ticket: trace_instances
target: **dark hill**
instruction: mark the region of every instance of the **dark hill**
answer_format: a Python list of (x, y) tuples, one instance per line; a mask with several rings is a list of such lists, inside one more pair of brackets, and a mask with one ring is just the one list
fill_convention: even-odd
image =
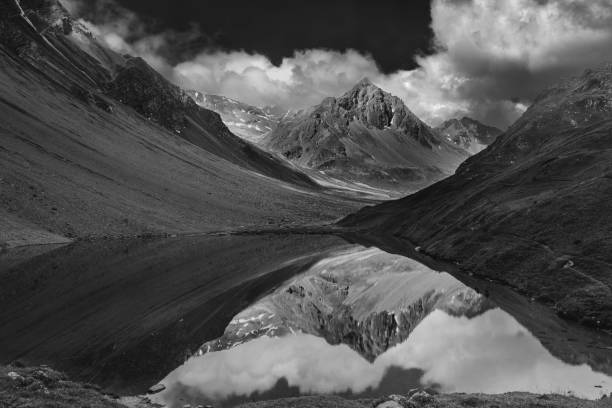
[(505, 282), (521, 292), (553, 307), (560, 315), (596, 327), (612, 329), (612, 64), (599, 69), (586, 71), (582, 76), (566, 80), (544, 91), (518, 121), (485, 150), (465, 161), (453, 176), (403, 199), (364, 209), (342, 221), (342, 225), (377, 233), (392, 234), (405, 239), (429, 254), (457, 262), (467, 271)]

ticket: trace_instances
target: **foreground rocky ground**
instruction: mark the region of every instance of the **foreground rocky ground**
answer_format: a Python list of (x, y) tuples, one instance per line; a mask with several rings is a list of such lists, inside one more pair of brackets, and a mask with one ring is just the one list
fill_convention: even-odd
[[(160, 408), (160, 405), (152, 403), (147, 397), (141, 396), (120, 398), (115, 395), (105, 393), (97, 386), (92, 384), (72, 381), (63, 374), (46, 366), (34, 367), (21, 367), (17, 364), (8, 366), (0, 366), (0, 408), (26, 408), (51, 407), (58, 408), (79, 407), (102, 408)], [(597, 401), (584, 400), (569, 396), (553, 395), (542, 395), (523, 393), (511, 393), (496, 395), (472, 394), (431, 394), (423, 390), (410, 390), (405, 396), (393, 395), (374, 400), (352, 400), (331, 396), (313, 396), (264, 401), (241, 405), (242, 408), (276, 408), (284, 407), (307, 408), (403, 408), (432, 407), (439, 408), (480, 407), (484, 408), (523, 407), (597, 408), (612, 407), (612, 395)]]
[(600, 408), (612, 406), (612, 401), (609, 397), (598, 401), (589, 401), (576, 398), (558, 395), (541, 395), (525, 393), (510, 393), (497, 395), (475, 394), (447, 394), (431, 395), (424, 391), (413, 391), (404, 396), (392, 395), (376, 400), (349, 400), (337, 397), (315, 396), (260, 402), (241, 405), (241, 408), (337, 408), (413, 408), (421, 407), (426, 408), (451, 408), (470, 407), (493, 408), (535, 407), (542, 408), (548, 407), (567, 408)]

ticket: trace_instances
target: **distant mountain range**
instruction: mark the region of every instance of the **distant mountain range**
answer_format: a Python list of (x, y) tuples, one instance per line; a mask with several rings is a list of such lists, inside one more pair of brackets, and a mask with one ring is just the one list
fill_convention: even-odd
[(474, 119), (467, 117), (460, 118), (456, 118), (448, 120), (433, 129), (451, 142), (467, 151), (471, 154), (476, 154), (490, 145), (503, 131), (495, 127), (485, 125)]
[(222, 96), (205, 94), (198, 91), (191, 90), (187, 92), (194, 100), (198, 105), (216, 112), (220, 115), (225, 125), (235, 134), (246, 140), (256, 144), (260, 142), (265, 134), (273, 130), (276, 126), (278, 122), (287, 112), (277, 108), (271, 107), (260, 108), (232, 99)]
[[(306, 110), (292, 111), (276, 107), (257, 107), (223, 96), (207, 94), (194, 90), (186, 91), (198, 105), (219, 113), (226, 126), (235, 134), (272, 152), (276, 152), (305, 169), (313, 169), (333, 176), (358, 182), (363, 181), (388, 188), (399, 188), (407, 182), (413, 190), (428, 184), (445, 174), (452, 173), (459, 161), (449, 160), (455, 164), (448, 165), (449, 158), (439, 152), (420, 161), (414, 158), (415, 154), (433, 146), (447, 148), (447, 144), (454, 145), (471, 155), (477, 153), (493, 142), (502, 131), (468, 117), (451, 119), (432, 129), (419, 120), (400, 100), (374, 85), (366, 77), (350, 91), (337, 100), (344, 100), (343, 112), (333, 105), (337, 99), (329, 98), (319, 105)], [(415, 148), (410, 157), (388, 159), (407, 149), (399, 150), (385, 137), (374, 130), (390, 130), (415, 137), (422, 145)], [(347, 100), (364, 89), (367, 96), (351, 107)], [(314, 131), (316, 119), (321, 119), (322, 111), (324, 116), (322, 128)], [(346, 118), (366, 126), (347, 125)], [(313, 132), (312, 137), (299, 136), (305, 133)], [(383, 115), (374, 119), (376, 109)], [(359, 136), (359, 132), (371, 133), (367, 136)], [(380, 98), (378, 107), (372, 102)], [(367, 168), (369, 172), (367, 176), (362, 173)], [(331, 122), (335, 131), (329, 131)], [(396, 117), (394, 109), (399, 110)]]
[(522, 117), (483, 151), (465, 161), (454, 175), (406, 198), (364, 209), (342, 221), (343, 225), (374, 233), (403, 237), (431, 256), (455, 261), (466, 271), (505, 282), (538, 301), (551, 305), (559, 315), (596, 327), (612, 329), (612, 217), (612, 64), (588, 71), (581, 76), (565, 80), (541, 93)]

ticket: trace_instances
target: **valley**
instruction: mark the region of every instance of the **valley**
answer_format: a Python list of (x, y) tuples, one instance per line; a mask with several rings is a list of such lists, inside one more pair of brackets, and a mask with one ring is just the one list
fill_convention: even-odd
[[(167, 35), (183, 38), (175, 31), (147, 32), (133, 15), (126, 26), (144, 37), (123, 46), (135, 55), (113, 48), (106, 29), (72, 13), (85, 5), (55, 0), (6, 0), (0, 2), (0, 354), (0, 407), (79, 406), (124, 408), (332, 407), (350, 406), (379, 408), (484, 406), (608, 407), (612, 399), (612, 166), (612, 64), (599, 65), (543, 88), (533, 100), (511, 98), (518, 118), (506, 130), (480, 122), (496, 116), (463, 103), (452, 116), (445, 110), (460, 97), (446, 88), (454, 77), (443, 77), (448, 104), (432, 104), (425, 87), (422, 100), (413, 100), (418, 88), (406, 86), (417, 72), (383, 73), (352, 69), (336, 78), (344, 85), (316, 82), (333, 91), (311, 106), (256, 104), (258, 87), (266, 83), (259, 70), (268, 67), (278, 96), (297, 85), (302, 96), (316, 83), (305, 79), (302, 66), (287, 70), (286, 63), (311, 55), (302, 50), (271, 64), (246, 50), (230, 52), (237, 60), (217, 79), (234, 81), (228, 90), (241, 90), (241, 77), (254, 81), (244, 100), (215, 93), (218, 88), (180, 87), (179, 66), (137, 50), (157, 50)], [(315, 51), (318, 76), (341, 63)], [(405, 86), (397, 96), (377, 84), (392, 86), (391, 78), (401, 78)], [(212, 58), (226, 52), (213, 46), (192, 58)], [(426, 122), (440, 112), (445, 120)]]

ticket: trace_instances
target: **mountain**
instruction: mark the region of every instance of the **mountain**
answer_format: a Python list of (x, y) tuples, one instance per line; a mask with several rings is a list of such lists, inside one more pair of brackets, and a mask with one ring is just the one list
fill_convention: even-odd
[(434, 130), (451, 142), (472, 154), (478, 153), (492, 143), (503, 131), (495, 127), (485, 125), (474, 119), (467, 117), (449, 119), (434, 129)]
[(170, 233), (215, 230), (244, 226), (334, 219), (356, 203), (330, 196), (308, 177), (279, 158), (256, 147), (231, 133), (216, 113), (198, 106), (185, 92), (167, 81), (141, 59), (115, 53), (105, 48), (55, 0), (3, 1), (0, 22), (0, 129), (0, 207), (1, 245), (16, 245), (31, 242), (57, 242), (66, 238)]
[(369, 232), (391, 234), (403, 238), (432, 256), (454, 261), (466, 271), (503, 282), (538, 301), (552, 306), (559, 315), (586, 325), (610, 329), (612, 325), (612, 164), (612, 64), (596, 69), (588, 70), (581, 76), (565, 80), (541, 93), (522, 117), (483, 151), (465, 161), (453, 176), (403, 199), (364, 209), (342, 221), (342, 225)]
[(397, 190), (414, 190), (452, 174), (456, 167), (469, 155), (464, 150), (437, 136), (434, 131), (411, 112), (401, 100), (375, 86), (367, 79), (363, 79), (353, 88), (338, 98), (330, 97), (317, 106), (285, 116), (274, 129), (265, 136), (261, 145), (271, 151), (279, 153), (303, 168), (317, 171), (332, 177)]
[(281, 118), (286, 112), (274, 107), (268, 107), (260, 108), (222, 96), (204, 94), (200, 92), (191, 90), (187, 92), (198, 105), (218, 113), (221, 117), (225, 125), (229, 128), (231, 132), (246, 140), (256, 144), (260, 142), (265, 134), (273, 129)]

